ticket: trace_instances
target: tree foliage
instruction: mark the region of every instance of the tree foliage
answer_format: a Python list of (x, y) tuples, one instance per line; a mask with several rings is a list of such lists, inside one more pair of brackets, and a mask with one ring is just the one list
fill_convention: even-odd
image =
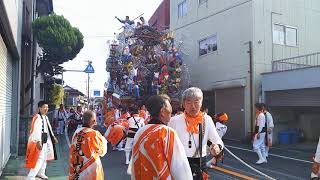
[(49, 98), (50, 102), (56, 106), (57, 107), (61, 104), (63, 104), (64, 94), (64, 89), (62, 85), (57, 84), (53, 84), (53, 87), (50, 93), (50, 97)]
[(43, 54), (41, 58), (42, 62), (41, 64), (42, 68), (40, 69), (45, 69), (45, 71), (51, 74), (54, 73), (54, 67), (58, 65), (73, 59), (80, 51), (84, 47), (83, 40), (83, 36), (81, 32), (76, 28), (71, 26), (70, 22), (62, 16), (56, 15), (57, 14), (52, 14), (48, 16), (43, 16), (35, 20), (32, 25), (34, 34), (39, 44), (43, 51)]

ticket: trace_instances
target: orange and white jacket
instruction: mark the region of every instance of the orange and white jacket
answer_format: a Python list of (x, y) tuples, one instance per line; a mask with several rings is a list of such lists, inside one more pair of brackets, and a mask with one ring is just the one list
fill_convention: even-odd
[[(104, 175), (103, 168), (100, 160), (100, 156), (104, 156), (107, 152), (107, 142), (105, 138), (97, 131), (87, 127), (83, 127), (77, 129), (72, 138), (72, 143), (70, 149), (70, 153), (69, 176), (69, 180), (73, 180), (77, 178), (87, 180), (104, 180)], [(79, 147), (77, 150), (77, 146)]]
[(131, 171), (131, 180), (151, 180), (155, 179), (164, 180), (192, 180), (192, 173), (185, 152), (184, 148), (177, 135), (175, 131), (171, 128), (167, 126), (160, 124), (150, 124), (141, 128), (136, 134), (134, 138), (134, 142), (132, 154), (132, 158), (129, 167), (128, 171)]
[[(45, 152), (46, 159), (47, 161), (52, 160), (54, 160), (54, 151), (52, 141), (50, 136), (49, 133), (53, 132), (47, 116), (43, 114), (42, 119), (39, 114), (35, 114), (32, 119), (31, 126), (29, 134), (28, 142), (27, 146), (26, 159), (25, 167), (28, 168), (34, 168), (36, 165), (37, 161), (38, 161), (41, 150), (38, 149), (36, 145), (39, 140), (41, 142), (42, 129), (42, 125), (44, 128), (44, 132), (48, 134), (47, 146), (48, 146), (47, 152)], [(50, 132), (49, 132), (48, 126), (50, 128)]]

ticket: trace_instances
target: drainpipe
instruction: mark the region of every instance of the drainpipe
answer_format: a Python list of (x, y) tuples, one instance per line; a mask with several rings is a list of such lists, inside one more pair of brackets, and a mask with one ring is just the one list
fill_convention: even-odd
[(253, 98), (253, 66), (252, 49), (252, 41), (249, 41), (249, 52), (248, 50), (249, 56), (249, 71), (250, 75), (249, 73), (250, 87), (249, 86), (250, 90), (250, 123), (251, 133), (253, 133), (254, 129), (254, 119), (253, 114), (254, 110), (253, 107), (254, 109), (253, 105), (254, 107)]

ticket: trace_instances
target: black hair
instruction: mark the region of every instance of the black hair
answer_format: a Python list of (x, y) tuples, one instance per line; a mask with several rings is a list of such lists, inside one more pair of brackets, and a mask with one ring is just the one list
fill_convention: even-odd
[(204, 103), (202, 104), (201, 111), (205, 111), (203, 110), (208, 109), (208, 104), (204, 102)]
[(42, 107), (43, 105), (48, 104), (46, 101), (39, 101), (38, 104), (38, 108)]
[(138, 108), (134, 106), (135, 107), (130, 107), (129, 112), (130, 110), (130, 114), (138, 114), (139, 113), (139, 109)]
[(154, 95), (149, 98), (148, 99), (146, 103), (146, 107), (148, 111), (149, 112), (151, 117), (156, 118), (154, 117), (159, 117), (161, 108), (165, 106), (166, 102), (166, 100), (170, 101), (170, 100), (169, 96), (165, 95)]
[(263, 107), (262, 103), (256, 103), (255, 106), (255, 108), (259, 110), (260, 111), (262, 111), (264, 107)]

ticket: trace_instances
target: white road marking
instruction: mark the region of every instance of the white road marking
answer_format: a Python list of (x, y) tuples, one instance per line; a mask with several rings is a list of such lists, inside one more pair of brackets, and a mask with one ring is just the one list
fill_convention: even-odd
[[(305, 162), (303, 163), (308, 163), (312, 164), (313, 162), (305, 160), (299, 159), (294, 158), (280, 155), (269, 153), (269, 156), (280, 157), (278, 158), (288, 159), (296, 161)], [(254, 151), (249, 149), (237, 147), (235, 146), (226, 145), (226, 147), (233, 148), (233, 149), (237, 149), (245, 151), (254, 152)]]

